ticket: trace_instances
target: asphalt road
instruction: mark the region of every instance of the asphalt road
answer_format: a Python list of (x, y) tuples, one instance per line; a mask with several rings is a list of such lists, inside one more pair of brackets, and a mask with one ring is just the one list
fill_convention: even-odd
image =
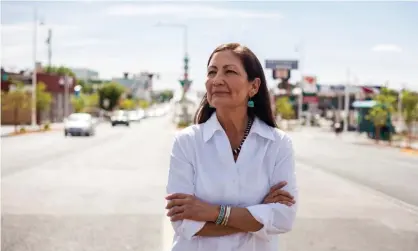
[[(91, 251), (118, 250), (155, 251), (168, 250), (173, 233), (164, 211), (164, 198), (170, 147), (175, 130), (168, 117), (147, 119), (128, 128), (122, 126), (113, 128), (108, 124), (99, 125), (96, 136), (90, 138), (78, 137), (65, 138), (62, 132), (52, 132), (14, 137), (2, 138), (2, 251), (27, 251), (31, 250), (54, 251), (85, 250)], [(416, 251), (418, 247), (418, 211), (415, 206), (416, 173), (418, 166), (414, 164), (415, 159), (391, 150), (359, 146), (337, 141), (329, 135), (307, 129), (301, 132), (290, 133), (295, 145), (300, 199), (298, 217), (294, 230), (281, 238), (280, 250), (293, 251), (307, 250), (312, 251), (329, 251), (333, 250), (356, 251), (362, 250), (373, 251)], [(388, 183), (386, 190), (381, 188), (380, 182)], [(371, 154), (382, 158), (375, 163)], [(409, 195), (401, 197), (406, 190), (410, 191)]]
[(367, 187), (374, 189), (398, 200), (418, 207), (418, 157), (404, 153), (397, 148), (381, 147), (365, 144), (363, 140), (354, 133), (345, 137), (337, 137), (332, 133), (322, 131), (315, 128), (304, 128), (303, 130), (291, 134), (296, 148), (297, 148), (296, 155), (299, 162), (311, 165), (354, 181)]
[(2, 251), (40, 250), (47, 251), (86, 250), (90, 251), (103, 250), (161, 250), (162, 227), (165, 202), (164, 200), (168, 161), (174, 129), (168, 119), (169, 118), (149, 118), (137, 124), (133, 123), (129, 128), (122, 126), (112, 128), (110, 124), (100, 124), (95, 137), (71, 137), (65, 138), (63, 132), (52, 132), (5, 138), (2, 141)]

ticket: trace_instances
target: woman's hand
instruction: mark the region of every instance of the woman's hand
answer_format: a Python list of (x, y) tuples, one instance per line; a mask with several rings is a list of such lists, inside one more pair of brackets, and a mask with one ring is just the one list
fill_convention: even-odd
[(171, 219), (171, 221), (175, 221), (187, 219), (197, 221), (208, 221), (213, 222), (217, 219), (219, 212), (218, 206), (209, 204), (204, 202), (200, 200), (196, 197), (192, 195), (185, 194), (179, 193), (171, 194), (165, 198), (169, 201), (166, 207), (169, 210), (167, 214)]
[(291, 194), (284, 190), (281, 189), (288, 184), (286, 183), (288, 182), (283, 181), (278, 184), (272, 187), (271, 188), (269, 192), (266, 196), (263, 201), (263, 204), (273, 203), (277, 203), (284, 204), (288, 206), (291, 206), (296, 203), (293, 196)]

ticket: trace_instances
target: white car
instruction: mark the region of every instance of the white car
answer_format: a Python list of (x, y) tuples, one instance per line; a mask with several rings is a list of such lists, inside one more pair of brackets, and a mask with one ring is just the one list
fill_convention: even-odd
[(64, 121), (64, 132), (65, 136), (71, 135), (90, 136), (94, 135), (95, 133), (95, 122), (93, 118), (90, 114), (86, 113), (74, 113), (65, 118)]
[(115, 111), (111, 117), (111, 122), (112, 126), (115, 126), (121, 124), (128, 126), (129, 126), (130, 122), (128, 112), (123, 110), (117, 110), (119, 111)]

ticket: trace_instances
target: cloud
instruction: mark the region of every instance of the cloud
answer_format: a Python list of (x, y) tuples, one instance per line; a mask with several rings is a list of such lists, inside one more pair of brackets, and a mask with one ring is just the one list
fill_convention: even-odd
[(193, 18), (267, 18), (267, 19), (274, 18), (283, 18), (279, 13), (259, 12), (242, 10), (219, 8), (211, 6), (197, 5), (176, 5), (170, 4), (148, 5), (141, 5), (123, 4), (121, 5), (112, 6), (104, 10), (104, 15), (117, 16), (142, 16), (146, 17), (151, 16), (171, 15), (180, 17)]
[[(33, 34), (34, 28), (34, 24), (29, 22), (24, 23), (10, 24), (3, 24), (1, 29), (2, 43), (2, 48), (7, 47), (20, 46), (24, 44), (30, 46), (32, 45)], [(47, 37), (48, 29), (51, 28), (53, 32), (53, 37), (70, 37), (79, 30), (77, 27), (72, 25), (64, 25), (55, 24), (51, 25), (39, 25), (37, 28), (37, 34), (38, 40), (44, 42)]]
[(377, 44), (379, 45), (375, 45), (371, 50), (375, 52), (401, 52), (403, 51), (401, 47), (397, 45), (393, 44)]
[[(43, 60), (46, 56), (47, 47), (46, 42), (48, 34), (48, 28), (52, 29), (52, 41), (53, 55), (74, 53), (74, 50), (96, 48), (100, 45), (110, 45), (114, 43), (112, 40), (107, 39), (105, 40), (87, 36), (82, 34), (83, 30), (79, 27), (74, 25), (58, 24), (51, 24), (53, 25), (38, 26), (37, 31), (37, 56), (38, 60)], [(33, 33), (34, 27), (33, 23), (27, 22), (28, 23), (6, 24), (2, 25), (1, 33), (2, 39), (1, 48), (2, 52), (1, 56), (2, 64), (20, 65), (30, 63), (33, 58)]]
[(76, 39), (65, 41), (61, 44), (61, 47), (79, 47), (83, 48), (88, 46), (105, 45), (111, 45), (115, 42), (107, 39), (106, 40), (93, 38), (76, 38)]
[[(24, 32), (28, 32), (33, 31), (34, 27), (34, 23), (30, 22), (24, 22), (26, 23), (6, 24), (2, 24), (2, 28), (1, 30), (2, 34), (4, 33), (9, 34), (7, 33)], [(43, 28), (44, 27), (51, 28), (55, 30), (72, 31), (77, 30), (77, 27), (73, 25), (67, 25), (53, 24), (51, 25), (40, 25), (38, 26), (38, 30)]]

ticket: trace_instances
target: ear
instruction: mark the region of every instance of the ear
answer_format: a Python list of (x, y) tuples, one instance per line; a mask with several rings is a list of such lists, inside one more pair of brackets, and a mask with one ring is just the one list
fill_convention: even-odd
[(251, 83), (250, 91), (249, 92), (249, 96), (252, 97), (256, 95), (258, 93), (261, 82), (260, 78), (255, 78)]

